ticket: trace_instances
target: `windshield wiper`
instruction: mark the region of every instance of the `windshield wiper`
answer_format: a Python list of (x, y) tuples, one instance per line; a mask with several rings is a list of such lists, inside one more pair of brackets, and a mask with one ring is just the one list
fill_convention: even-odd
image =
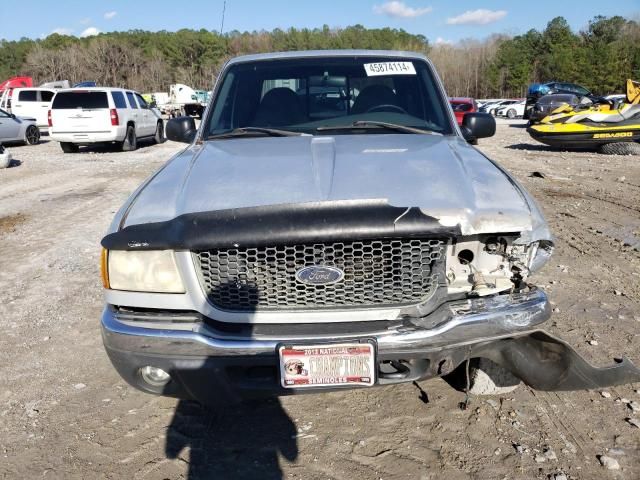
[(316, 128), (316, 131), (345, 130), (351, 130), (365, 127), (382, 128), (407, 133), (417, 134), (442, 135), (441, 133), (429, 130), (397, 124), (379, 121), (361, 120), (353, 122), (351, 125), (329, 126), (323, 126)]
[(261, 127), (241, 127), (222, 133), (208, 136), (207, 139), (220, 139), (256, 135), (254, 134), (277, 137), (298, 136), (302, 136), (304, 133), (286, 130)]

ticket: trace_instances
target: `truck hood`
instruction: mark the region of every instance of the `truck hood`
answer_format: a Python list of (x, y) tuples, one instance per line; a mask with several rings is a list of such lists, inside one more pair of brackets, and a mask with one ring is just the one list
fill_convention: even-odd
[(189, 147), (169, 162), (135, 194), (114, 223), (115, 229), (138, 224), (167, 221), (184, 214), (261, 206), (347, 200), (378, 199), (397, 207), (418, 207), (424, 214), (437, 219), (443, 226), (458, 226), (462, 234), (510, 232), (529, 232), (546, 226), (534, 202), (506, 172), (457, 136), (394, 134), (362, 135), (267, 137), (211, 141)]

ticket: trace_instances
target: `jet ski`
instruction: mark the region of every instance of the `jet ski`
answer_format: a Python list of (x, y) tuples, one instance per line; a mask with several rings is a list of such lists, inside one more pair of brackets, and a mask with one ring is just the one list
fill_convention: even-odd
[[(534, 139), (549, 146), (567, 149), (590, 150), (599, 150), (605, 153), (640, 153), (640, 147), (629, 142), (640, 142), (640, 82), (627, 80), (627, 97), (618, 101), (601, 98), (585, 105), (564, 105), (557, 108), (544, 118), (538, 124), (530, 125), (527, 130)], [(609, 146), (623, 142), (630, 145)]]

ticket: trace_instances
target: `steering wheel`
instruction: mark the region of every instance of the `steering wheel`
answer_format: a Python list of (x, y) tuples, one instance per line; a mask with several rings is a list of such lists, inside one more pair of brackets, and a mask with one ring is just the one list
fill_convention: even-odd
[(400, 113), (407, 114), (407, 111), (403, 109), (403, 108), (396, 105), (390, 104), (380, 104), (382, 105), (377, 105), (372, 107), (366, 111), (366, 113), (370, 113), (384, 111), (395, 111)]

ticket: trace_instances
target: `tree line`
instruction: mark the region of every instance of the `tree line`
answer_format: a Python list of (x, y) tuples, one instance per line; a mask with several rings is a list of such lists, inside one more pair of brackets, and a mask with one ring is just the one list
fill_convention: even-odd
[(210, 89), (216, 76), (227, 59), (240, 54), (293, 50), (353, 48), (407, 50), (425, 53), (433, 60), (450, 95), (481, 98), (498, 97), (523, 97), (530, 83), (554, 80), (579, 83), (597, 93), (604, 94), (622, 90), (626, 78), (640, 79), (640, 22), (619, 17), (596, 16), (582, 31), (574, 32), (562, 16), (552, 19), (543, 31), (531, 30), (519, 36), (494, 35), (484, 40), (466, 40), (453, 44), (442, 43), (431, 45), (424, 35), (411, 34), (401, 29), (368, 29), (360, 25), (343, 28), (296, 29), (265, 31), (219, 33), (202, 29), (152, 32), (137, 30), (107, 33), (87, 38), (53, 34), (38, 40), (24, 38), (17, 41), (0, 40), (0, 80), (16, 75), (31, 75), (37, 84), (47, 81), (67, 79), (73, 83), (92, 80), (101, 85), (128, 87), (142, 92), (167, 91), (170, 83), (184, 83), (200, 89)]

